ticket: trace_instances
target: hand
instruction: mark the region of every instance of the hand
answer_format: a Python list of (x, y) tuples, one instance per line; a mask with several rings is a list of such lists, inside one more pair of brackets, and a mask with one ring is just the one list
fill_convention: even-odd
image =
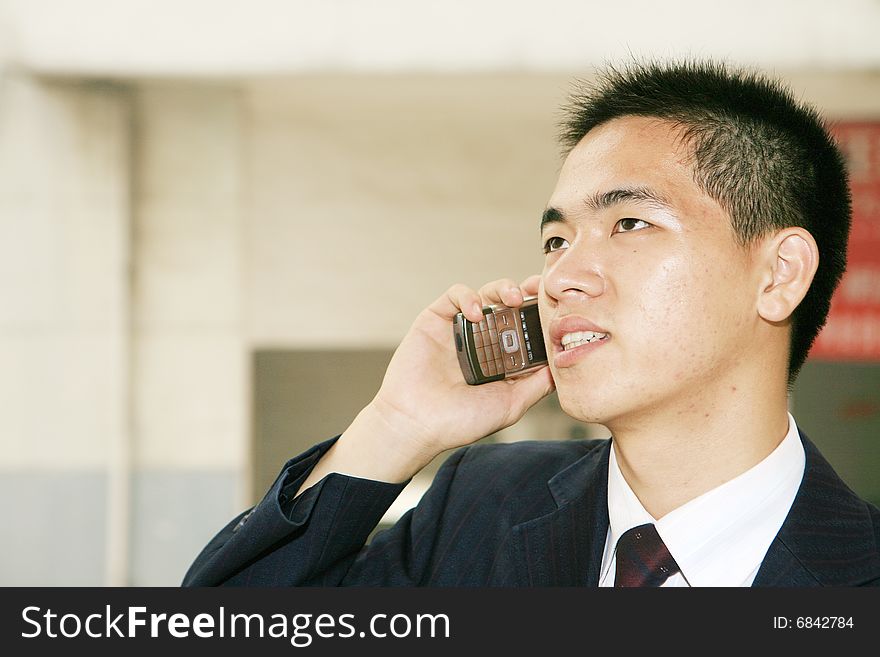
[(472, 322), (482, 321), (482, 305), (501, 303), (511, 307), (521, 306), (524, 296), (537, 294), (539, 278), (536, 274), (518, 285), (510, 279), (502, 279), (486, 284), (477, 292), (463, 285), (453, 286), (418, 316), (396, 351), (388, 367), (381, 388), (368, 409), (387, 427), (387, 435), (392, 436), (398, 450), (420, 455), (417, 460), (427, 462), (444, 450), (468, 444), (517, 422), (528, 409), (555, 388), (547, 365), (516, 378), (471, 387), (465, 381), (458, 362), (452, 330), (454, 316), (460, 311)]
[(332, 472), (388, 482), (405, 482), (443, 451), (468, 444), (518, 421), (528, 409), (555, 388), (549, 367), (544, 366), (518, 377), (471, 387), (465, 381), (458, 362), (453, 336), (453, 319), (460, 309), (472, 322), (482, 321), (482, 305), (502, 303), (511, 307), (520, 307), (524, 296), (537, 294), (540, 277), (535, 274), (519, 285), (508, 278), (486, 284), (477, 292), (463, 285), (455, 285), (419, 314), (392, 357), (379, 391), (314, 468), (299, 489), (301, 493)]

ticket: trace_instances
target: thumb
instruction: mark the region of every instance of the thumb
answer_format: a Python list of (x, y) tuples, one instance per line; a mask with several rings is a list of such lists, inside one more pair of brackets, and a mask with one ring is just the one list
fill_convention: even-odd
[(520, 377), (512, 382), (513, 389), (512, 393), (516, 408), (520, 416), (532, 406), (555, 390), (555, 384), (549, 366), (546, 365), (525, 376)]

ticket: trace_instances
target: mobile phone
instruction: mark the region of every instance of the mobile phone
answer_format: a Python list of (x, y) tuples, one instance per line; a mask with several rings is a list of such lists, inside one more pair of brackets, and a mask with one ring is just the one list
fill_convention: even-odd
[(522, 305), (517, 308), (512, 308), (502, 305), (483, 306), (483, 320), (477, 324), (467, 320), (461, 312), (455, 316), (453, 330), (458, 359), (466, 382), (472, 386), (501, 380), (524, 373), (547, 363), (547, 358), (537, 305), (537, 297), (526, 297)]

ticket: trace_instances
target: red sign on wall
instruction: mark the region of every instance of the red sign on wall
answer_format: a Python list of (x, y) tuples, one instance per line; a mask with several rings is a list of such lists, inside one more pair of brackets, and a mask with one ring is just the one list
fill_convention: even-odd
[(853, 219), (849, 242), (847, 270), (833, 298), (827, 324), (816, 340), (810, 354), (811, 359), (853, 361), (880, 362), (880, 122), (847, 122), (838, 124), (834, 132), (846, 157), (849, 168), (853, 207)]

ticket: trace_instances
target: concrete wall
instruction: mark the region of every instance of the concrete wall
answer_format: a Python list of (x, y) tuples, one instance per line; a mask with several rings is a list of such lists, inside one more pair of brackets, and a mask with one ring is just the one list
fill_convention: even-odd
[(247, 358), (241, 326), (240, 93), (232, 87), (163, 85), (131, 86), (42, 81), (12, 75), (3, 80), (0, 116), (0, 297), (0, 406), (3, 420), (0, 459), (0, 511), (7, 520), (0, 529), (7, 556), (0, 568), (1, 584), (176, 584), (203, 540), (245, 502), (248, 477), (247, 408)]
[(223, 525), (236, 507), (244, 506), (248, 472), (247, 413), (247, 359), (242, 329), (243, 242), (241, 160), (242, 140), (241, 93), (234, 85), (143, 83), (132, 89), (133, 198), (132, 359), (133, 462), (130, 582), (137, 585), (178, 584), (186, 567), (208, 537)]
[(396, 345), (414, 316), (455, 281), (477, 286), (503, 275), (519, 279), (540, 270), (542, 259), (538, 225), (560, 163), (555, 139), (554, 111), (567, 89), (566, 78), (551, 76), (321, 76), (258, 81), (246, 85), (248, 196), (246, 201), (248, 270), (246, 289), (249, 340), (258, 345)]
[(105, 578), (108, 518), (117, 512), (109, 496), (111, 463), (123, 456), (118, 448), (128, 435), (128, 280), (129, 146), (127, 138), (128, 97), (114, 86), (68, 83), (45, 83), (9, 74), (0, 79), (0, 299), (0, 442), (0, 514), (5, 520), (0, 527), (0, 541), (4, 546), (0, 580), (4, 584), (96, 584)]

